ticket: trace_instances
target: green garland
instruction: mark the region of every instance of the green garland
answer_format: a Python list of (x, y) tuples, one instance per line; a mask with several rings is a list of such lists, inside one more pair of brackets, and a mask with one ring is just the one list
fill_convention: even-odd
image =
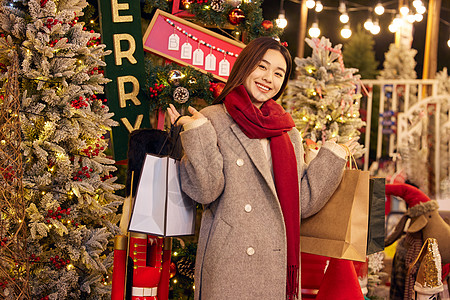
[(171, 280), (170, 284), (169, 299), (193, 299), (194, 291), (194, 271), (196, 255), (197, 246), (197, 242), (187, 242), (183, 247), (180, 242), (179, 239), (173, 238), (172, 257), (172, 263), (174, 263), (176, 267), (176, 271), (174, 276)]
[[(214, 100), (212, 91), (210, 90), (210, 86), (213, 81), (213, 75), (210, 73), (205, 74), (189, 66), (181, 66), (173, 63), (163, 66), (157, 65), (148, 58), (146, 61), (146, 77), (145, 92), (147, 95), (150, 102), (149, 109), (152, 111), (159, 108), (166, 110), (169, 104), (173, 104), (177, 108), (186, 107), (190, 105), (196, 106), (197, 100), (203, 100), (208, 106)], [(174, 100), (174, 91), (179, 87), (186, 88), (189, 92), (189, 99), (184, 103), (179, 103)], [(178, 71), (183, 77), (173, 81), (173, 70)]]

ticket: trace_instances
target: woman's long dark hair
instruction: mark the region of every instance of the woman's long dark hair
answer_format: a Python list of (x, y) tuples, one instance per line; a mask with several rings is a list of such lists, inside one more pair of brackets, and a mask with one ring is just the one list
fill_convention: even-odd
[(241, 52), (235, 62), (230, 74), (227, 82), (221, 94), (214, 100), (213, 104), (222, 103), (226, 95), (236, 87), (243, 84), (245, 80), (254, 70), (261, 61), (267, 50), (271, 49), (279, 51), (283, 56), (286, 62), (287, 67), (284, 80), (279, 92), (271, 99), (278, 99), (286, 87), (292, 68), (292, 59), (288, 50), (275, 39), (271, 37), (260, 37), (251, 41)]

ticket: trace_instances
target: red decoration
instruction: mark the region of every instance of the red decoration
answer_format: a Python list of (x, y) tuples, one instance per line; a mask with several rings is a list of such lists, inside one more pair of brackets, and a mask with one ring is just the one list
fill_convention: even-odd
[(236, 25), (237, 25), (243, 22), (245, 18), (244, 12), (241, 9), (235, 8), (229, 14), (228, 18), (231, 24)]
[(195, 1), (193, 0), (181, 0), (182, 5), (187, 8)]
[(224, 83), (220, 82), (218, 83), (210, 83), (210, 91), (213, 92), (213, 97), (216, 98), (221, 94), (225, 85)]
[(272, 29), (273, 27), (273, 23), (269, 20), (264, 20), (261, 25), (262, 25), (262, 26), (266, 31)]
[(170, 273), (169, 277), (172, 278), (176, 275), (177, 271), (177, 269), (175, 263), (171, 262), (169, 268), (169, 275)]

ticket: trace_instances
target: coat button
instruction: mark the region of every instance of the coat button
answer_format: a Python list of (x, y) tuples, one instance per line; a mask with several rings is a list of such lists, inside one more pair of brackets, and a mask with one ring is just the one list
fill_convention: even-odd
[(244, 208), (245, 212), (249, 213), (250, 211), (251, 213), (252, 208), (253, 207), (249, 204), (246, 204)]
[(239, 167), (244, 165), (244, 160), (242, 159), (237, 159), (236, 163)]
[(251, 256), (255, 254), (255, 251), (253, 247), (248, 247), (246, 252), (247, 252), (248, 255)]

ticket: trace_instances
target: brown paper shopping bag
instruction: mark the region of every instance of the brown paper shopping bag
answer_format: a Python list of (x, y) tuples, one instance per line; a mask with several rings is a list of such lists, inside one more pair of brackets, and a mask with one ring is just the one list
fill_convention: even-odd
[(308, 218), (302, 220), (300, 236), (301, 251), (307, 253), (337, 258), (360, 261), (366, 261), (368, 225), (369, 191), (369, 172), (357, 170), (344, 170), (343, 177), (341, 182), (335, 192), (323, 208), (316, 214)]

